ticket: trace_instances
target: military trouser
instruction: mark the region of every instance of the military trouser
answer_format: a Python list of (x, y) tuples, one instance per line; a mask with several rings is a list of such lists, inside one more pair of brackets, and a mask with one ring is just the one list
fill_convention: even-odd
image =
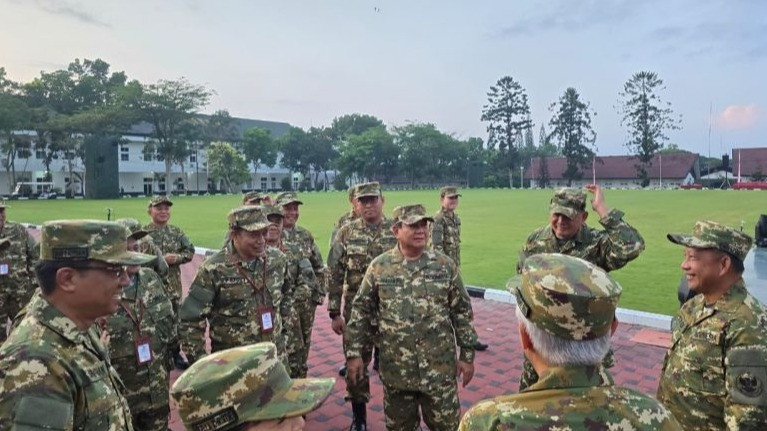
[(180, 274), (178, 274), (177, 279), (174, 279), (174, 273), (171, 271), (164, 283), (168, 297), (172, 305), (173, 313), (174, 326), (173, 330), (175, 335), (174, 342), (170, 343), (169, 347), (169, 351), (172, 355), (171, 356), (177, 352), (181, 350), (180, 335), (180, 326), (179, 311), (182, 293), (181, 287)]
[[(370, 399), (370, 387), (368, 367), (372, 359), (373, 343), (367, 346), (364, 346), (360, 353), (364, 364), (363, 373), (363, 377), (358, 380), (356, 384), (352, 384), (349, 373), (346, 373), (345, 379), (347, 389), (346, 400), (352, 402), (362, 402), (367, 403)], [(351, 301), (356, 293), (347, 291), (344, 298), (344, 308), (343, 313), (344, 321), (348, 324), (351, 313)], [(347, 350), (347, 346), (346, 337), (344, 334), (344, 354)]]
[[(520, 380), (519, 392), (534, 384), (539, 380), (539, 376), (533, 367), (530, 361), (525, 356), (523, 366), (523, 371)], [(601, 364), (607, 369), (614, 367), (614, 355), (612, 349), (609, 349)]]
[(386, 421), (386, 430), (391, 431), (412, 431), (418, 429), (420, 422), (419, 407), (425, 423), (431, 431), (453, 431), (458, 429), (460, 418), (460, 406), (457, 393), (457, 384), (455, 380), (449, 379), (443, 383), (430, 388), (426, 391), (410, 391), (392, 388), (384, 383), (384, 410)]
[(168, 431), (169, 416), (170, 410), (168, 405), (157, 409), (142, 411), (132, 414), (132, 418), (133, 426), (136, 431)]
[[(289, 366), (288, 370), (291, 378), (296, 378), (305, 377), (304, 364), (302, 363), (304, 346), (302, 324), (297, 307), (294, 306), (293, 311), (288, 319), (283, 319), (283, 331), (285, 334), (285, 343)], [(300, 374), (304, 372), (303, 376)]]
[[(295, 304), (294, 308), (297, 318), (300, 332), (301, 346), (296, 357), (297, 375), (298, 378), (306, 378), (308, 371), (308, 361), (311, 343), (311, 338), (315, 316), (316, 306), (312, 301), (299, 304)], [(291, 363), (293, 366), (293, 360), (291, 357)], [(292, 365), (290, 370), (293, 371)]]

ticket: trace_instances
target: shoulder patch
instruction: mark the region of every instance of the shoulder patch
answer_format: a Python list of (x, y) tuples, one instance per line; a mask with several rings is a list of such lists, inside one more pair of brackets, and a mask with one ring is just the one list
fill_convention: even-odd
[(744, 348), (736, 348), (728, 352), (726, 359), (727, 371), (727, 390), (735, 403), (759, 406), (767, 406), (767, 372), (767, 347), (757, 346), (751, 346)]
[(70, 429), (73, 424), (74, 407), (70, 404), (54, 399), (35, 396), (24, 396), (20, 401), (16, 409), (14, 416), (14, 429), (40, 429), (63, 430)]

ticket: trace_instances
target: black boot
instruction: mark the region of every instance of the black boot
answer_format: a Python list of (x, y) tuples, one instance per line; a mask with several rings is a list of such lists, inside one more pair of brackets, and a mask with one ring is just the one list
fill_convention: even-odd
[(483, 351), (487, 350), (489, 346), (486, 344), (482, 343), (479, 341), (478, 340), (474, 347), (476, 351)]
[(377, 372), (379, 371), (380, 351), (377, 347), (374, 349), (373, 356), (373, 370)]
[(181, 354), (180, 349), (181, 348), (178, 348), (173, 351), (172, 357), (173, 355), (173, 363), (175, 368), (181, 370), (186, 370), (190, 365), (184, 358)]
[(338, 372), (339, 376), (345, 377), (346, 376), (347, 368), (345, 364), (344, 366), (340, 367)]
[(352, 402), (353, 421), (350, 427), (350, 431), (367, 431), (366, 418), (366, 403), (362, 402)]

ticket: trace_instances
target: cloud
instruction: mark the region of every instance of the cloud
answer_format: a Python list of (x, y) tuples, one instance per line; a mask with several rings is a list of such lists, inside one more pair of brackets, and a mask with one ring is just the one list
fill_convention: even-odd
[(108, 22), (101, 20), (78, 4), (69, 1), (61, 0), (27, 0), (23, 1), (17, 0), (14, 3), (26, 5), (32, 5), (47, 13), (73, 19), (82, 23), (108, 28), (112, 27)]
[(729, 105), (722, 111), (716, 115), (714, 122), (717, 126), (727, 130), (743, 130), (753, 128), (759, 121), (762, 114), (760, 107), (755, 104), (749, 104), (747, 105)]

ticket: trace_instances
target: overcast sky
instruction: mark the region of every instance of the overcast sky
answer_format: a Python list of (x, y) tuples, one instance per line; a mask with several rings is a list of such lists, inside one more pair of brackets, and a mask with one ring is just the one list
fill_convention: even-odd
[(709, 111), (712, 106), (711, 155), (727, 152), (733, 147), (767, 147), (767, 1), (726, 1), (609, 1), (563, 0), (555, 1), (271, 0), (0, 0), (0, 63), (13, 80), (26, 81), (45, 71), (61, 68), (76, 58), (100, 58), (144, 83), (184, 77), (218, 92), (205, 112), (226, 108), (234, 116), (287, 122), (302, 127), (328, 125), (338, 115), (359, 112), (376, 115), (392, 126), (414, 121), (435, 123), (440, 129), (460, 137), (487, 136), (480, 116), (489, 86), (505, 75), (512, 75), (528, 92), (537, 141), (540, 124), (550, 121), (549, 105), (572, 85), (597, 113), (594, 123), (599, 154), (625, 154), (626, 135), (615, 108), (622, 84), (637, 70), (656, 71), (667, 85), (661, 96), (683, 117), (683, 129), (669, 133), (672, 143), (706, 155), (709, 147)]

